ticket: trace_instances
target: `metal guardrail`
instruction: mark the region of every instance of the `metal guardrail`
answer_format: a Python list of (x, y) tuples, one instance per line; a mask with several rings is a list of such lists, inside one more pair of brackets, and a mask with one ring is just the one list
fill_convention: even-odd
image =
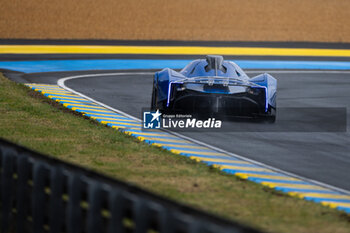
[(153, 233), (159, 232), (170, 233), (219, 233), (228, 232), (257, 233), (258, 231), (169, 200), (124, 182), (109, 178), (91, 171), (27, 149), (4, 140), (0, 138), (0, 186), (1, 200), (0, 204), (1, 212), (0, 221), (2, 233), (42, 233), (46, 232), (59, 233), (114, 233), (118, 232)]

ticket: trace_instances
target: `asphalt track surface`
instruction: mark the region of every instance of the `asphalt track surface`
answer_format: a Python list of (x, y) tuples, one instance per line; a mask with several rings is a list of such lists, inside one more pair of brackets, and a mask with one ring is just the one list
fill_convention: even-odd
[[(291, 130), (284, 132), (181, 132), (182, 134), (225, 150), (292, 173), (350, 191), (350, 128), (348, 125), (345, 132), (291, 132)], [(152, 75), (138, 75), (134, 72), (155, 72), (150, 70), (104, 71), (93, 71), (35, 73), (25, 74), (17, 72), (4, 72), (6, 76), (15, 81), (25, 83), (38, 83), (57, 84), (58, 79), (74, 75), (91, 74), (103, 74), (92, 77), (71, 80), (64, 83), (69, 87), (96, 100), (134, 116), (140, 118), (142, 108), (150, 106), (152, 83)], [(349, 109), (350, 91), (350, 71), (346, 72), (327, 71), (314, 73), (309, 71), (298, 73), (289, 73), (285, 71), (281, 73), (275, 73), (271, 74), (278, 80), (278, 108), (289, 107), (341, 107)], [(326, 43), (250, 42), (203, 42), (135, 41), (91, 41), (73, 40), (69, 41), (21, 40), (0, 40), (0, 44), (18, 44), (79, 45), (163, 45), (186, 46), (237, 46), (262, 47), (319, 48), (350, 49), (350, 44)], [(66, 59), (137, 59), (141, 57), (136, 55), (92, 54), (0, 54), (0, 60), (7, 61)], [(265, 56), (225, 56), (226, 59), (268, 60), (340, 61), (349, 61), (349, 57), (299, 57), (287, 56), (283, 57)], [(198, 55), (148, 55), (144, 54), (142, 59), (197, 59)], [(134, 74), (112, 76), (103, 76), (104, 73), (129, 72)], [(316, 128), (326, 122), (317, 121), (313, 123)], [(248, 75), (252, 77), (256, 74), (251, 71)], [(348, 122), (350, 122), (349, 112), (346, 117)]]
[[(346, 132), (289, 132), (232, 132), (181, 132), (181, 134), (222, 149), (292, 173), (350, 191), (350, 141), (349, 126)], [(26, 82), (56, 84), (58, 79), (69, 76), (84, 74), (101, 74), (94, 77), (83, 78), (65, 81), (66, 86), (105, 104), (139, 118), (141, 114), (141, 109), (150, 105), (152, 85), (152, 72), (144, 71), (151, 74), (137, 74), (138, 71), (125, 71), (130, 73), (126, 75), (103, 76), (103, 73), (120, 72), (124, 71), (109, 71), (105, 72), (97, 71), (64, 72), (29, 74), (11, 73), (11, 78), (20, 82)], [(275, 71), (272, 75), (278, 79), (278, 107), (343, 107), (350, 108), (350, 95), (349, 91), (350, 85), (350, 72), (318, 72), (314, 73), (309, 71), (301, 72), (292, 71), (292, 73)], [(249, 77), (259, 74), (249, 71)], [(314, 122), (315, 126), (324, 124), (324, 122)], [(350, 122), (349, 113), (346, 120)]]

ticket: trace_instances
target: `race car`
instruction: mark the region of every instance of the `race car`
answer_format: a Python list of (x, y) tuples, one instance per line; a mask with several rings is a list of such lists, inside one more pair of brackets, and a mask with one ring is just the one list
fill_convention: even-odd
[(235, 62), (224, 60), (222, 56), (207, 55), (205, 59), (198, 59), (191, 62), (179, 72), (167, 68), (155, 73), (154, 77), (151, 106), (151, 110), (159, 110), (163, 113), (178, 113), (195, 114), (213, 116), (218, 115), (255, 118), (264, 119), (270, 122), (274, 122), (276, 118), (276, 99), (277, 79), (266, 73), (250, 78), (247, 75)]

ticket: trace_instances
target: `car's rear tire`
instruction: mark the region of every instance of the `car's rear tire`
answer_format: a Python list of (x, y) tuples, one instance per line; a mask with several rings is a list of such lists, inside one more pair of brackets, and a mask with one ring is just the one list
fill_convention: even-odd
[(265, 116), (264, 118), (264, 122), (271, 123), (275, 123), (276, 119), (276, 109), (272, 108), (271, 107), (269, 115)]
[(157, 92), (155, 84), (155, 78), (153, 81), (152, 95), (151, 106), (151, 111), (156, 110), (157, 100)]
[(152, 92), (151, 108), (152, 111), (156, 109), (156, 92), (154, 86)]

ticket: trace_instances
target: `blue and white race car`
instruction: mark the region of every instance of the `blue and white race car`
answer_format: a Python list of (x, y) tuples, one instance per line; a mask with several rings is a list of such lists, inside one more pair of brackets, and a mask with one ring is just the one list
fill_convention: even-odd
[(277, 79), (266, 73), (250, 78), (246, 74), (236, 63), (229, 61), (225, 61), (222, 56), (207, 55), (205, 59), (199, 59), (191, 62), (179, 72), (166, 68), (161, 71), (155, 73), (154, 77), (151, 108), (153, 110), (159, 109), (162, 113), (169, 113), (204, 114), (212, 116), (216, 114), (228, 116), (249, 117), (256, 117), (266, 119), (270, 122), (274, 122), (276, 117), (276, 99)]

